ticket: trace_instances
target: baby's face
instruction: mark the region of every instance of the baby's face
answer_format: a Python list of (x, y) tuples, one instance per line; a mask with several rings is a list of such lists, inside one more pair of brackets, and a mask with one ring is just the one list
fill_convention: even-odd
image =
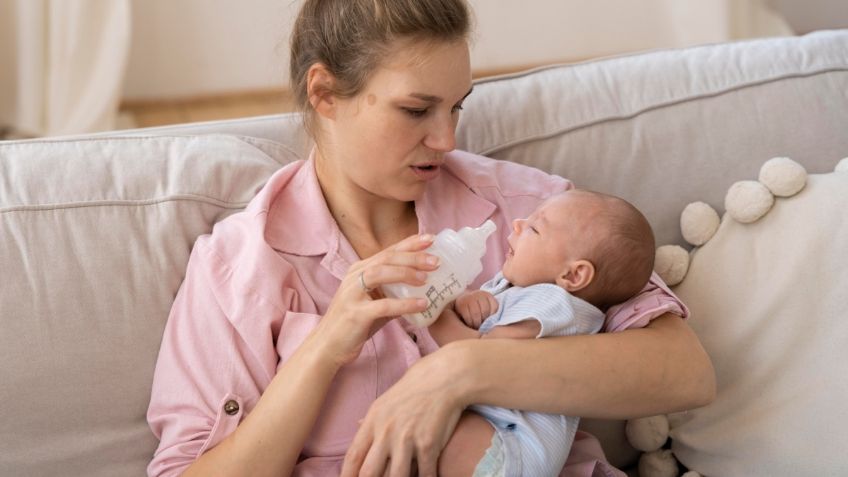
[(597, 206), (578, 191), (570, 191), (554, 196), (546, 201), (526, 219), (518, 219), (513, 222), (513, 230), (508, 238), (509, 250), (502, 270), (505, 278), (518, 287), (541, 283), (554, 283), (556, 279), (570, 261), (582, 259), (585, 251), (590, 244), (594, 233), (592, 225), (592, 215), (597, 212)]

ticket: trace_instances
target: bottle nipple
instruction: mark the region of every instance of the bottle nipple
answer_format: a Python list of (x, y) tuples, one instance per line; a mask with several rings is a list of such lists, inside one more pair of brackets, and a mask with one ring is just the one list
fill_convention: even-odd
[(468, 235), (467, 241), (469, 239), (483, 246), (483, 250), (485, 251), (485, 243), (487, 239), (497, 228), (492, 220), (488, 220), (477, 228), (465, 228), (460, 231), (462, 234), (464, 230), (469, 230), (465, 233)]

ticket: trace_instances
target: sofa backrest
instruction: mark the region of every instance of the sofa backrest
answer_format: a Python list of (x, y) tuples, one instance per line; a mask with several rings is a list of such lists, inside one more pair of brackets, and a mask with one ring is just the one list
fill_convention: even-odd
[[(0, 351), (4, 360), (0, 366), (0, 475), (141, 475), (156, 445), (145, 422), (152, 372), (168, 310), (181, 280), (191, 244), (217, 221), (245, 205), (272, 172), (286, 162), (306, 155), (309, 146), (295, 114), (125, 132), (82, 138), (0, 143)], [(679, 215), (686, 203), (704, 199), (721, 212), (725, 190), (736, 180), (755, 177), (761, 164), (773, 155), (790, 156), (815, 173), (831, 169), (838, 158), (848, 154), (848, 31), (656, 52), (557, 67), (479, 81), (466, 104), (458, 132), (459, 148), (535, 166), (571, 178), (580, 186), (622, 195), (645, 211), (661, 243), (680, 242)], [(174, 137), (209, 133), (241, 135), (237, 137)]]
[(460, 143), (471, 150), (492, 157), (532, 165), (571, 179), (579, 186), (617, 194), (639, 206), (653, 225), (659, 244), (683, 243), (679, 228), (679, 214), (692, 201), (705, 201), (722, 213), (725, 192), (734, 181), (755, 177), (762, 163), (775, 156), (789, 156), (804, 165), (812, 174), (832, 170), (834, 162), (848, 154), (848, 97), (848, 30), (815, 34), (799, 38), (770, 39), (641, 54), (571, 66), (554, 67), (480, 82), (469, 98), (460, 127)]
[[(457, 133), (459, 149), (534, 166), (572, 179), (577, 186), (617, 194), (638, 205), (652, 223), (659, 244), (683, 242), (679, 229), (679, 215), (685, 205), (696, 200), (705, 201), (722, 213), (724, 194), (731, 183), (742, 178), (755, 178), (761, 163), (774, 156), (790, 156), (813, 173), (832, 170), (833, 163), (848, 152), (848, 134), (844, 134), (848, 113), (848, 30), (820, 31), (801, 37), (774, 38), (649, 52), (570, 65), (551, 66), (521, 73), (479, 80), (465, 103)], [(307, 154), (309, 146), (295, 113), (231, 121), (152, 129), (144, 134), (224, 132), (260, 137), (290, 145), (300, 157)]]

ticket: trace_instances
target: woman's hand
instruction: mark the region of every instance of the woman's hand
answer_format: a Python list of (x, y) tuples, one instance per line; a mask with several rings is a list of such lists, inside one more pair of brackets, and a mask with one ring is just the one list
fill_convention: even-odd
[(418, 475), (422, 477), (436, 476), (439, 455), (453, 433), (456, 424), (467, 404), (464, 400), (461, 382), (462, 366), (456, 366), (464, 359), (452, 344), (421, 359), (408, 370), (402, 378), (372, 404), (357, 433), (346, 455), (341, 475), (345, 477), (362, 476), (380, 476), (405, 477), (414, 474), (412, 466), (417, 464)]
[(312, 336), (318, 338), (338, 366), (342, 366), (350, 362), (358, 356), (366, 340), (390, 320), (402, 314), (421, 312), (426, 309), (427, 303), (426, 299), (404, 298), (387, 298), (379, 290), (380, 286), (393, 283), (404, 283), (415, 286), (424, 285), (428, 272), (438, 268), (438, 258), (423, 251), (433, 243), (434, 236), (428, 234), (411, 236), (368, 258), (355, 263), (348, 270), (326, 312)]

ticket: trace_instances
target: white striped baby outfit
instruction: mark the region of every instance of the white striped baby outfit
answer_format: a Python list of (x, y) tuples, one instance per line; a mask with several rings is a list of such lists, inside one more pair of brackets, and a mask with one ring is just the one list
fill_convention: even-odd
[[(569, 453), (579, 421), (578, 417), (520, 411), (481, 405), (474, 405), (469, 408), (486, 418), (495, 428), (503, 453), (503, 473), (504, 477), (523, 476), (558, 476)], [(539, 284), (526, 287), (512, 286), (500, 273), (480, 288), (493, 294), (499, 303), (498, 311), (485, 320), (478, 331), (485, 334), (495, 327), (516, 323), (535, 318), (541, 325), (541, 331), (537, 337), (560, 336), (597, 333), (604, 323), (604, 313), (596, 307), (553, 284)], [(482, 461), (474, 476), (490, 474), (491, 463)]]

